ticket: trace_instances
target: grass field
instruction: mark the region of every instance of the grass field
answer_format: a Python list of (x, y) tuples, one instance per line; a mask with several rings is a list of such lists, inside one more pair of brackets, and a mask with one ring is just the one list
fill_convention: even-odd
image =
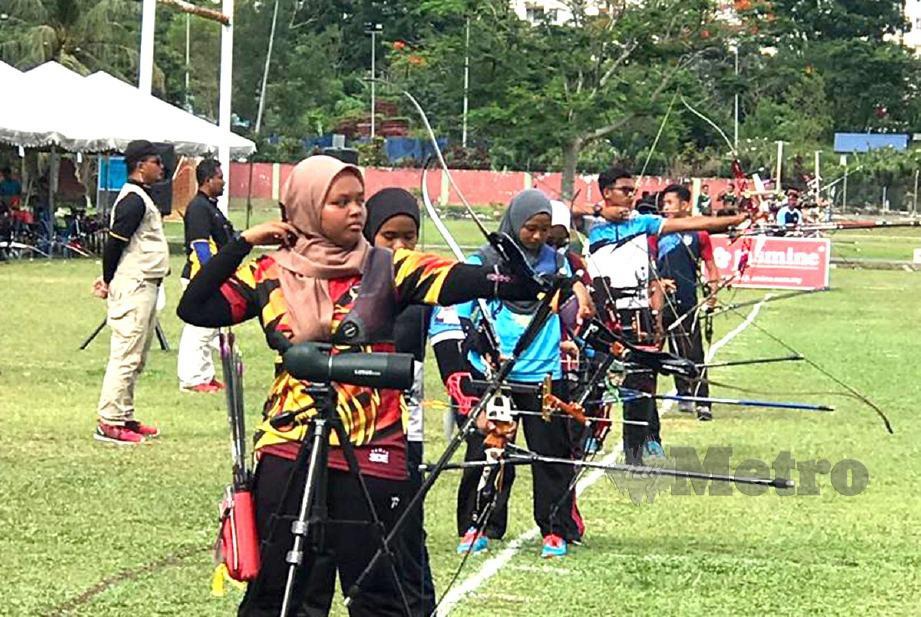
[[(732, 446), (734, 465), (752, 457), (769, 463), (785, 451), (799, 461), (857, 459), (868, 469), (870, 481), (864, 492), (851, 498), (835, 492), (827, 475), (817, 477), (818, 495), (784, 495), (680, 496), (661, 493), (652, 504), (636, 505), (604, 477), (579, 499), (588, 527), (585, 543), (562, 561), (541, 562), (536, 541), (527, 541), (502, 570), (458, 604), (452, 615), (808, 615), (917, 615), (921, 586), (921, 499), (917, 492), (921, 458), (918, 378), (921, 275), (903, 272), (835, 270), (830, 291), (764, 305), (753, 324), (720, 351), (717, 360), (784, 354), (784, 350), (757, 328), (763, 327), (874, 399), (889, 414), (896, 432), (889, 436), (871, 410), (844, 396), (798, 394), (838, 389), (803, 363), (718, 369), (712, 378), (771, 393), (745, 395), (716, 387), (714, 395), (833, 403), (838, 411), (828, 414), (716, 407), (717, 421), (705, 425), (683, 416), (665, 415), (663, 429), (666, 446)], [(98, 261), (38, 261), (0, 264), (0, 487), (0, 543), (4, 580), (0, 615), (132, 616), (137, 615), (231, 615), (241, 595), (234, 589), (221, 599), (210, 596), (211, 548), (216, 529), (217, 501), (230, 473), (223, 397), (179, 393), (175, 374), (176, 352), (153, 351), (136, 395), (140, 417), (162, 427), (160, 442), (129, 450), (103, 446), (90, 439), (107, 350), (106, 332), (83, 353), (76, 347), (104, 316), (103, 303), (89, 296), (89, 285), (100, 269)], [(457, 476), (446, 475), (426, 500), (429, 544), (438, 590), (442, 591), (456, 568), (453, 504)], [(270, 355), (255, 324), (238, 329), (246, 363), (246, 405), (254, 420), (271, 377)], [(514, 492), (508, 542), (531, 528), (529, 476), (522, 472)], [(170, 301), (161, 318), (171, 344), (177, 344), (181, 325), (173, 313), (179, 292), (175, 276), (166, 282)], [(428, 458), (434, 458), (444, 445), (439, 411), (431, 411), (427, 431)], [(498, 542), (488, 554), (470, 559), (460, 579), (469, 577), (505, 544)], [(740, 324), (743, 316), (718, 317), (716, 338)], [(442, 389), (430, 381), (429, 397), (443, 399)], [(734, 301), (757, 297), (756, 292), (738, 292)]]

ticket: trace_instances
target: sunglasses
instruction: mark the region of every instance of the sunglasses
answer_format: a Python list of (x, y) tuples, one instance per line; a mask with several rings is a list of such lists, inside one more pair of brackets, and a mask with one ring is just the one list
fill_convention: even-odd
[(163, 163), (162, 159), (158, 156), (156, 157), (152, 157), (148, 158), (143, 162), (150, 162), (162, 167)]
[(636, 191), (635, 187), (614, 186), (613, 188), (621, 192), (627, 196), (633, 195)]

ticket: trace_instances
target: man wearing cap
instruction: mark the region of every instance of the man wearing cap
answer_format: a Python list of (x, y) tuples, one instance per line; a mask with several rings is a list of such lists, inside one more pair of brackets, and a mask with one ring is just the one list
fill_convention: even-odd
[(109, 235), (103, 251), (103, 274), (94, 282), (93, 295), (107, 300), (107, 322), (111, 329), (110, 354), (98, 406), (99, 421), (94, 436), (96, 440), (122, 445), (136, 445), (159, 435), (158, 429), (143, 424), (134, 417), (134, 391), (138, 376), (143, 368), (156, 324), (156, 303), (160, 284), (169, 271), (169, 254), (160, 213), (149, 193), (150, 186), (163, 178), (163, 164), (158, 152), (150, 141), (138, 140), (129, 143), (124, 153), (128, 172), (128, 180), (119, 193), (110, 216)]

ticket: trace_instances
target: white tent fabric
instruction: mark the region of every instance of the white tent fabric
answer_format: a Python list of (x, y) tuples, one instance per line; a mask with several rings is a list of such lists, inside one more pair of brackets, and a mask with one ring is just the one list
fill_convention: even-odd
[[(0, 61), (0, 80), (4, 80), (2, 83), (14, 86), (19, 82), (17, 80), (22, 78), (22, 72), (7, 63)], [(5, 81), (7, 79), (11, 80), (9, 82)]]
[(4, 94), (0, 99), (0, 140), (17, 145), (34, 147), (50, 145), (53, 141), (51, 136), (52, 130), (47, 122), (40, 122), (37, 117), (36, 106), (41, 104), (32, 93), (32, 83), (22, 72), (7, 64), (0, 62), (0, 89)]
[(136, 129), (145, 134), (141, 137), (152, 141), (173, 143), (180, 154), (202, 154), (202, 145), (209, 146), (208, 151), (222, 145), (229, 145), (232, 156), (237, 157), (247, 156), (255, 151), (255, 145), (252, 141), (230, 132), (226, 132), (209, 122), (153, 96), (143, 94), (136, 88), (105, 72), (97, 72), (85, 78), (99, 98), (104, 99), (109, 107), (122, 107), (133, 118), (157, 118), (156, 123), (144, 122)]
[[(0, 105), (0, 140), (28, 147), (44, 147), (55, 145), (69, 151), (86, 152), (122, 151), (131, 140), (140, 139), (174, 144), (178, 154), (195, 155), (213, 151), (226, 143), (235, 157), (246, 156), (255, 151), (254, 143), (147, 94), (109, 75), (101, 73), (85, 78), (55, 62), (48, 62), (21, 75), (14, 85), (18, 93), (6, 109)], [(6, 84), (6, 72), (1, 72), (0, 79)]]

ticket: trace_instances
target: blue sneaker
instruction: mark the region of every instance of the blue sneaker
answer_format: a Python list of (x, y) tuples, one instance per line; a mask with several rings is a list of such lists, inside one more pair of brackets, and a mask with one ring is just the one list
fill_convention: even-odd
[(476, 554), (488, 550), (488, 539), (485, 535), (478, 533), (475, 527), (470, 527), (461, 540), (457, 548), (457, 554), (471, 553)]
[(643, 450), (644, 450), (644, 459), (647, 458), (661, 461), (666, 459), (666, 455), (664, 449), (660, 443), (654, 440), (650, 439), (645, 442)]
[(555, 534), (551, 534), (544, 537), (543, 541), (543, 545), (541, 553), (541, 557), (543, 558), (564, 557), (567, 553), (567, 543), (563, 538)]

